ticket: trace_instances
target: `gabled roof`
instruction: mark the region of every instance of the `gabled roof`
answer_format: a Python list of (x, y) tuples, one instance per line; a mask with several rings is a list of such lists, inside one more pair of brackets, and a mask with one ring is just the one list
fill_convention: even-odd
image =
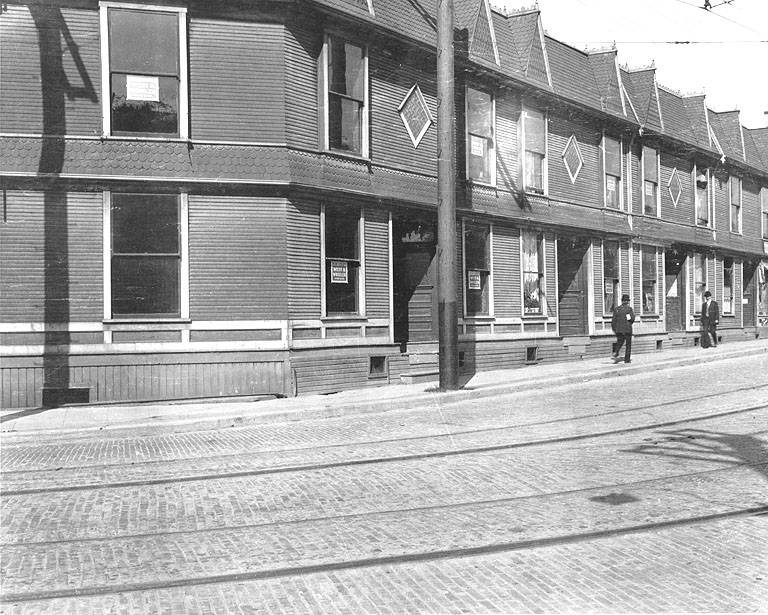
[[(548, 54), (539, 11), (534, 10), (503, 16), (506, 26), (503, 30), (505, 36), (511, 36), (513, 44), (517, 52), (518, 68), (530, 81), (546, 87), (550, 87), (550, 70)], [(503, 35), (499, 33), (499, 38)]]
[(489, 63), (499, 64), (499, 58), (490, 7), (487, 0), (476, 0), (478, 5), (474, 19), (471, 24), (469, 30), (469, 40), (468, 44), (470, 56), (479, 58)]
[(634, 108), (638, 115), (641, 125), (659, 132), (663, 132), (663, 119), (661, 113), (655, 75), (655, 68), (650, 68), (631, 71), (627, 71), (627, 75), (632, 84), (632, 90), (634, 94), (633, 102)]
[(748, 163), (767, 172), (768, 172), (768, 127), (753, 129), (743, 128), (743, 135)]
[(613, 49), (604, 51), (593, 51), (588, 54), (589, 63), (593, 71), (603, 110), (617, 115), (626, 116), (627, 112), (618, 71), (617, 58), (617, 51)]
[(665, 134), (677, 139), (691, 143), (695, 143), (696, 139), (684, 101), (683, 97), (663, 87), (659, 87), (658, 90), (660, 107), (664, 122)]
[(693, 143), (703, 148), (713, 149), (714, 147), (711, 141), (708, 125), (707, 111), (704, 95), (695, 95), (693, 96), (683, 97), (682, 101), (691, 129), (691, 133), (693, 137)]
[(729, 158), (745, 161), (744, 150), (744, 144), (742, 138), (742, 134), (738, 111), (717, 112), (708, 109), (708, 117), (710, 125), (722, 149), (725, 156)]

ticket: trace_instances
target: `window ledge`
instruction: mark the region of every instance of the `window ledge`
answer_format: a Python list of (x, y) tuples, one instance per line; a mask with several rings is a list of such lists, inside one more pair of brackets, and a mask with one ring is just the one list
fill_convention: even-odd
[(342, 159), (346, 159), (352, 161), (364, 163), (368, 165), (372, 164), (370, 156), (366, 156), (359, 154), (348, 153), (341, 151), (334, 150), (330, 149), (326, 149), (321, 152), (326, 155), (336, 157)]
[(496, 190), (498, 187), (496, 183), (492, 183), (486, 182), (479, 180), (468, 178), (466, 181), (468, 186), (472, 187), (475, 186)]
[(321, 322), (364, 322), (368, 320), (367, 316), (356, 315), (350, 314), (352, 315), (330, 315), (321, 317)]
[(547, 320), (548, 316), (544, 314), (523, 314), (522, 317), (523, 319), (532, 320)]
[(191, 139), (184, 137), (165, 137), (155, 136), (111, 135), (106, 135), (102, 134), (99, 138), (103, 141), (139, 141), (162, 142), (190, 144), (193, 143)]
[(485, 321), (495, 321), (495, 315), (464, 315), (464, 322), (471, 320), (472, 321), (476, 321), (480, 322)]
[(155, 317), (143, 318), (132, 317), (128, 318), (119, 318), (105, 319), (101, 322), (106, 325), (145, 324), (190, 324), (193, 320), (186, 318), (153, 318)]

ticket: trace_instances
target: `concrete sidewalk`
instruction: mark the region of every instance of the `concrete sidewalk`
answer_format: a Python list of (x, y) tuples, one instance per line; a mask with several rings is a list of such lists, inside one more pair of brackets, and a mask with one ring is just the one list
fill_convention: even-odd
[(99, 432), (117, 436), (122, 431), (153, 433), (159, 431), (184, 431), (194, 429), (215, 429), (253, 423), (288, 421), (422, 407), (609, 378), (626, 377), (648, 372), (748, 355), (768, 352), (768, 340), (754, 340), (706, 349), (696, 347), (674, 348), (656, 352), (634, 355), (632, 364), (614, 363), (610, 357), (518, 367), (510, 369), (481, 372), (462, 379), (462, 390), (439, 393), (436, 382), (389, 385), (350, 390), (329, 395), (314, 395), (283, 399), (216, 399), (184, 401), (71, 406), (50, 409), (10, 410), (1, 412), (2, 433), (5, 440), (31, 439), (43, 436), (90, 437)]

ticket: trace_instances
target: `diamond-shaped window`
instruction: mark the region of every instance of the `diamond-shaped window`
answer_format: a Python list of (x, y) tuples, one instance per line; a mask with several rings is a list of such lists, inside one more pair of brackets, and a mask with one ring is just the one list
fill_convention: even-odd
[(415, 84), (404, 98), (398, 109), (399, 114), (408, 133), (415, 147), (417, 147), (433, 121), (431, 114), (418, 85), (419, 84)]
[(583, 165), (583, 159), (577, 140), (573, 134), (569, 139), (562, 153), (564, 164), (572, 182), (574, 183)]
[(675, 168), (672, 173), (670, 179), (668, 183), (668, 189), (674, 206), (677, 207), (680, 198), (682, 193), (682, 184), (677, 169)]

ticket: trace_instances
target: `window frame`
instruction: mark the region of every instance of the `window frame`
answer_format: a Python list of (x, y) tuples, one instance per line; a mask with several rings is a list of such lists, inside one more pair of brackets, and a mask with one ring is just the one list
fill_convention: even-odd
[[(368, 45), (359, 42), (354, 36), (350, 36), (337, 31), (325, 31), (323, 38), (323, 43), (320, 55), (320, 94), (321, 98), (320, 119), (322, 138), (322, 150), (328, 153), (356, 158), (370, 159), (370, 85), (369, 62), (369, 50)], [(330, 48), (332, 39), (337, 39), (345, 44), (356, 46), (362, 50), (363, 76), (363, 97), (360, 121), (361, 141), (360, 152), (332, 148), (330, 144), (330, 98), (331, 94), (328, 63), (330, 58)], [(345, 96), (341, 94), (334, 94), (340, 96)], [(355, 100), (351, 97), (345, 97)]]
[[(729, 230), (731, 234), (742, 235), (743, 231), (742, 218), (743, 220), (743, 178), (736, 175), (730, 175), (728, 180), (729, 224)], [(733, 203), (733, 184), (736, 179), (739, 183), (738, 188), (738, 204)], [(737, 216), (738, 230), (734, 230), (734, 206), (737, 206)]]
[[(641, 162), (640, 166), (641, 176), (641, 196), (642, 214), (646, 216), (661, 218), (660, 193), (660, 152), (659, 148), (653, 147), (643, 144), (641, 147)], [(654, 150), (656, 159), (656, 182), (646, 179), (645, 166), (646, 150)], [(647, 207), (646, 183), (653, 183), (655, 187), (655, 214), (646, 212)]]
[[(704, 294), (708, 288), (708, 259), (705, 253), (699, 252), (693, 252), (691, 261), (692, 271), (692, 286), (694, 301), (694, 315), (700, 315), (700, 309), (704, 299)], [(703, 282), (699, 283), (696, 279), (696, 261), (697, 257), (701, 259), (702, 266)], [(697, 284), (701, 286), (700, 293), (697, 290)]]
[[(641, 315), (651, 315), (658, 316), (661, 314), (659, 292), (659, 277), (658, 254), (658, 247), (646, 244), (639, 245), (640, 259), (640, 271), (641, 311)], [(646, 280), (644, 266), (644, 258), (652, 251), (653, 256), (654, 276), (653, 280), (654, 294), (654, 310), (650, 311), (646, 310), (645, 303), (645, 284)]]
[(763, 240), (768, 240), (768, 187), (761, 187), (760, 190), (761, 217), (762, 235)]
[[(111, 138), (129, 140), (177, 140), (186, 141), (190, 139), (189, 124), (190, 120), (188, 58), (187, 7), (178, 6), (167, 6), (121, 2), (113, 0), (99, 0), (99, 19), (101, 66), (102, 128), (102, 138)], [(110, 9), (133, 11), (158, 12), (176, 14), (178, 22), (179, 93), (178, 135), (161, 135), (157, 133), (149, 133), (145, 135), (112, 135), (111, 98), (112, 91), (111, 78), (109, 24), (108, 14)]]
[[(612, 316), (613, 310), (606, 310), (606, 299), (605, 284), (607, 279), (613, 280), (612, 289), (614, 304), (614, 309), (619, 305), (622, 292), (621, 281), (621, 242), (618, 240), (610, 240), (604, 239), (602, 242), (601, 255), (602, 253), (602, 269), (603, 283), (602, 302), (603, 316), (608, 317)], [(616, 244), (616, 260), (615, 264), (618, 277), (606, 278), (606, 252), (605, 247), (608, 242)]]
[[(538, 196), (548, 196), (548, 163), (549, 153), (548, 124), (548, 114), (546, 110), (540, 110), (532, 106), (523, 104), (520, 116), (520, 145), (521, 149), (520, 164), (522, 175), (523, 192)], [(527, 165), (526, 161), (528, 151), (527, 146), (527, 137), (525, 127), (525, 120), (529, 112), (533, 112), (542, 115), (544, 139), (544, 154), (541, 162), (542, 166), (542, 187), (541, 191), (531, 188), (526, 181), (527, 175)], [(540, 153), (529, 150), (538, 155)]]
[[(102, 192), (103, 248), (102, 266), (103, 308), (103, 320), (108, 321), (130, 322), (135, 321), (145, 322), (150, 321), (188, 321), (190, 316), (189, 273), (189, 210), (188, 193), (183, 191), (176, 193), (123, 191), (111, 191), (107, 190)], [(174, 315), (166, 314), (138, 314), (114, 315), (112, 307), (112, 260), (113, 256), (112, 201), (112, 194), (162, 195), (166, 196), (170, 195), (178, 197), (178, 217), (179, 235), (178, 239), (179, 263), (179, 313)]]
[[(320, 209), (320, 267), (321, 289), (321, 319), (357, 319), (366, 317), (365, 277), (365, 208), (361, 206), (350, 206), (322, 203)], [(344, 257), (329, 256), (327, 252), (326, 232), (328, 208), (335, 209), (341, 209), (346, 208), (350, 210), (356, 207), (359, 214), (357, 225), (357, 260)], [(354, 262), (358, 265), (354, 269), (357, 277), (356, 284), (357, 291), (356, 304), (356, 312), (328, 312), (328, 300), (329, 292), (327, 278), (327, 269), (332, 261)], [(347, 264), (348, 276), (350, 268)]]
[[(724, 257), (722, 261), (722, 268), (723, 272), (722, 279), (722, 314), (733, 315), (735, 312), (735, 259), (728, 257)], [(730, 288), (730, 296), (727, 303), (726, 296), (726, 288)], [(730, 277), (730, 285), (726, 286), (726, 279)], [(730, 262), (730, 268), (726, 267), (726, 262)], [(730, 275), (725, 274), (730, 270)]]
[[(624, 200), (624, 160), (623, 141), (621, 137), (616, 138), (603, 132), (601, 145), (601, 149), (603, 176), (603, 206), (608, 209), (619, 211), (625, 211)], [(618, 144), (619, 152), (619, 176), (609, 173), (606, 165), (607, 153), (607, 149), (606, 145), (608, 138)], [(608, 178), (609, 176), (614, 178), (617, 182), (618, 203), (616, 207), (608, 205)]]
[[(496, 168), (497, 161), (496, 154), (496, 98), (493, 92), (482, 88), (469, 85), (465, 85), (465, 144), (466, 148), (465, 165), (466, 176), (469, 181), (483, 185), (496, 186), (496, 181), (497, 177)], [(469, 94), (470, 90), (487, 95), (490, 100), (490, 137), (484, 137), (480, 135), (476, 135), (470, 131), (470, 98)], [(483, 139), (488, 145), (487, 160), (490, 177), (488, 181), (471, 177), (471, 163), (470, 159), (471, 153), (471, 140), (473, 136)]]
[[(699, 169), (698, 165), (694, 164), (692, 172), (692, 176), (694, 193), (694, 226), (704, 228), (715, 229), (713, 199), (712, 181), (713, 177), (710, 168)], [(706, 225), (699, 222), (699, 214), (700, 204), (698, 174), (704, 175), (706, 179), (706, 194), (705, 198), (706, 202), (706, 208), (708, 219)]]
[[(521, 276), (520, 280), (521, 296), (521, 309), (523, 318), (541, 318), (547, 316), (548, 309), (546, 289), (546, 241), (545, 232), (533, 229), (521, 229), (520, 234), (520, 268)], [(536, 237), (537, 247), (537, 275), (540, 300), (540, 308), (537, 312), (531, 311), (526, 311), (525, 300), (525, 283), (526, 273), (535, 273), (524, 268), (525, 262), (524, 235), (530, 235)]]
[[(493, 224), (471, 221), (462, 218), (462, 260), (463, 282), (464, 286), (463, 293), (463, 313), (466, 318), (494, 318), (493, 283)], [(472, 229), (486, 230), (487, 234), (487, 268), (483, 269), (474, 268), (470, 270), (467, 266), (467, 232)], [(487, 300), (488, 308), (487, 312), (477, 312), (469, 313), (468, 309), (469, 275), (469, 270), (481, 272), (481, 284), (484, 277), (485, 285), (485, 290), (488, 296)]]

